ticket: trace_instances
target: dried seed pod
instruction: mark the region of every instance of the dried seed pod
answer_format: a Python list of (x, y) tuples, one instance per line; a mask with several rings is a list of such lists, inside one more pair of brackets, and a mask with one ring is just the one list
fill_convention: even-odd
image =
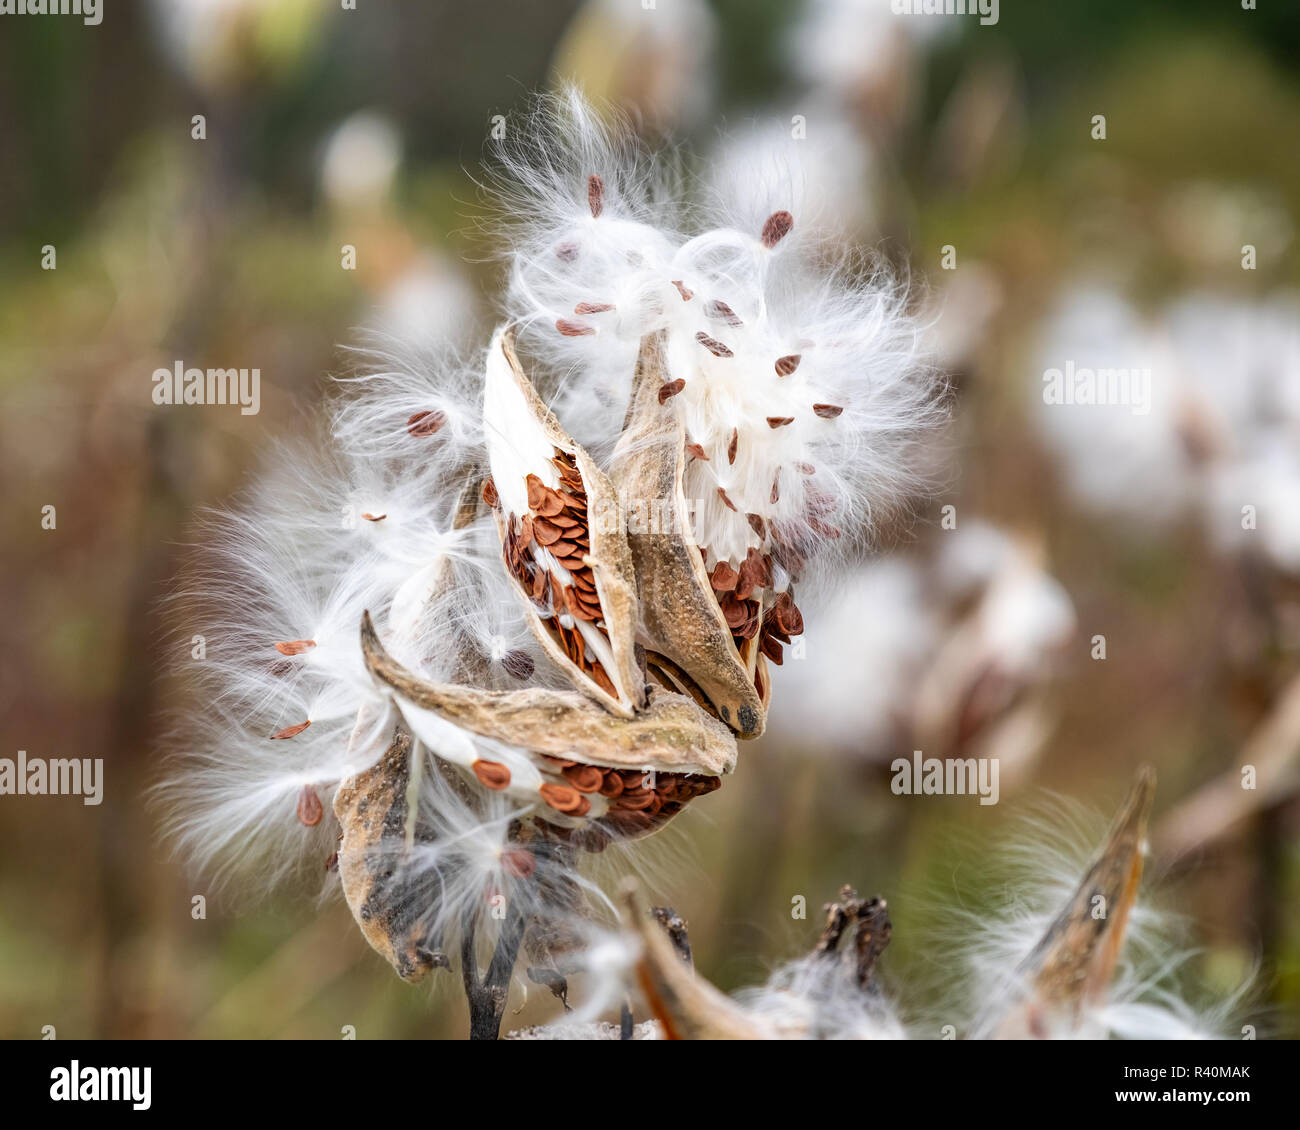
[[(1062, 1023), (1072, 1028), (1082, 1008), (1105, 998), (1122, 948), (1129, 915), (1135, 902), (1142, 873), (1147, 824), (1155, 792), (1155, 771), (1143, 766), (1100, 851), (1070, 899), (1017, 971), (1017, 982), (1025, 987), (1012, 1001), (1004, 1002), (1002, 1015), (982, 1022), (995, 1038), (1043, 1037)], [(1099, 905), (1106, 909), (1100, 918), (1095, 911)]]
[(681, 958), (663, 928), (645, 913), (643, 901), (635, 883), (629, 880), (622, 892), (624, 920), (642, 943), (636, 971), (639, 987), (649, 1009), (663, 1027), (666, 1038), (681, 1040), (759, 1040), (777, 1038), (776, 1030), (752, 1016), (701, 977)]
[(421, 927), (427, 905), (427, 891), (409, 882), (401, 868), (393, 868), (390, 844), (406, 823), (411, 739), (406, 732), (398, 728), (386, 753), (374, 766), (340, 784), (332, 804), (343, 834), (337, 852), (337, 866), (345, 899), (361, 931), (371, 946), (408, 982), (419, 982), (434, 968), (448, 965), (447, 958), (428, 942)]
[(669, 527), (628, 533), (640, 597), (642, 640), (647, 650), (647, 660), (665, 683), (705, 704), (742, 737), (755, 737), (763, 731), (764, 714), (762, 701), (732, 639), (731, 632), (714, 595), (712, 581), (689, 527), (683, 477), (686, 458), (684, 429), (675, 413), (658, 404), (657, 391), (664, 379), (663, 335), (654, 333), (643, 338), (625, 430), (615, 453), (613, 477), (622, 496), (659, 506)]
[(567, 435), (533, 389), (516, 356), (513, 330), (500, 328), (492, 341), (487, 362), (484, 413), (492, 475), (497, 500), (496, 515), (506, 561), (526, 607), (529, 624), (550, 658), (579, 689), (616, 714), (628, 718), (644, 705), (644, 678), (635, 651), (637, 604), (632, 558), (620, 523), (609, 519), (619, 511), (614, 488), (584, 450)]
[[(462, 730), (539, 755), (582, 764), (633, 769), (637, 775), (649, 771), (717, 776), (733, 770), (737, 750), (731, 732), (684, 696), (661, 690), (653, 691), (643, 711), (628, 719), (615, 716), (579, 693), (538, 688), (515, 691), (493, 692), (457, 684), (434, 684), (419, 678), (391, 657), (381, 645), (368, 613), (363, 619), (361, 637), (363, 655), (370, 673), (394, 692), (396, 702), (418, 737), (425, 730), (424, 712), (431, 712)], [(434, 737), (425, 742), (435, 749), (446, 743)]]

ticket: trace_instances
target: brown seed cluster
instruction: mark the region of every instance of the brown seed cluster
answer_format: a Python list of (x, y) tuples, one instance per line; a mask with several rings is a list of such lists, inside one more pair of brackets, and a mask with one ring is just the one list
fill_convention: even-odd
[(651, 831), (667, 822), (691, 800), (716, 790), (720, 785), (719, 777), (665, 772), (649, 774), (653, 787), (646, 785), (647, 772), (640, 769), (620, 769), (596, 766), (548, 756), (547, 761), (559, 771), (565, 783), (546, 783), (540, 789), (543, 799), (557, 811), (572, 816), (585, 816), (591, 809), (590, 795), (598, 794), (608, 800), (608, 809), (600, 822), (620, 837), (631, 837)]
[[(751, 547), (737, 569), (728, 561), (717, 561), (710, 575), (710, 584), (739, 651), (747, 641), (757, 637), (760, 650), (779, 666), (783, 659), (782, 645), (791, 643), (791, 637), (803, 633), (803, 620), (789, 589), (777, 594), (774, 603), (764, 612), (761, 591), (771, 587), (773, 579), (773, 557)], [(751, 515), (751, 525), (763, 536), (752, 519), (762, 524), (761, 516)]]
[[(572, 661), (609, 695), (617, 697), (616, 687), (598, 659), (587, 654), (586, 641), (577, 626), (567, 627), (559, 619), (565, 612), (575, 620), (588, 621), (604, 632), (602, 611), (594, 574), (585, 557), (590, 551), (590, 533), (586, 491), (574, 457), (556, 449), (552, 462), (560, 477), (560, 489), (549, 488), (533, 473), (526, 477), (529, 512), (521, 517), (511, 513), (506, 523), (502, 549), (508, 568), (532, 599), (552, 635)], [(537, 561), (537, 550), (545, 550), (570, 576), (570, 583), (562, 583), (554, 572)], [(495, 507), (499, 505), (499, 496), (490, 479), (484, 488), (484, 499)]]

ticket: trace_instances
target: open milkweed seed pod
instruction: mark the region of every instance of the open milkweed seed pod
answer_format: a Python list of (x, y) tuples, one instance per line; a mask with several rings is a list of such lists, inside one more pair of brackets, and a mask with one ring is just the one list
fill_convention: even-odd
[(655, 689), (642, 712), (630, 720), (616, 716), (582, 694), (541, 688), (509, 692), (490, 692), (453, 684), (432, 684), (418, 678), (386, 654), (368, 617), (363, 621), (362, 648), (369, 670), (381, 684), (390, 689), (407, 724), (438, 755), (471, 771), (481, 785), (516, 800), (549, 830), (584, 831), (576, 842), (590, 850), (600, 850), (612, 836), (631, 837), (660, 827), (694, 797), (714, 790), (735, 764), (735, 744), (730, 731), (683, 696)]
[(634, 650), (637, 607), (635, 580), (627, 544), (618, 525), (592, 519), (613, 507), (614, 490), (591, 458), (562, 430), (525, 375), (515, 351), (513, 332), (499, 328), (489, 348), (485, 382), (484, 425), (492, 477), (484, 495), (496, 513), (507, 567), (525, 601), (529, 622), (547, 653), (578, 688), (621, 717), (630, 717), (644, 704), (644, 679)]
[(736, 633), (705, 566), (707, 552), (695, 544), (682, 480), (687, 457), (684, 428), (664, 400), (663, 333), (645, 336), (638, 357), (627, 423), (614, 456), (614, 480), (627, 511), (628, 540), (636, 572), (647, 667), (661, 682), (695, 698), (742, 737), (755, 737), (762, 731), (765, 702), (756, 685), (756, 672), (748, 667), (736, 645), (748, 642)]

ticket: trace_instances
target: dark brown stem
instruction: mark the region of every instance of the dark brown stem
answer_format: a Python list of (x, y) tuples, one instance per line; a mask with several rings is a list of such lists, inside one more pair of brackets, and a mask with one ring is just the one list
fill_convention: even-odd
[(528, 915), (519, 907), (523, 900), (515, 899), (510, 902), (490, 964), (484, 977), (479, 979), (476, 946), (477, 937), (476, 924), (472, 921), (466, 923), (462, 943), (462, 973), (470, 1014), (470, 1040), (497, 1040), (517, 957), (527, 927)]

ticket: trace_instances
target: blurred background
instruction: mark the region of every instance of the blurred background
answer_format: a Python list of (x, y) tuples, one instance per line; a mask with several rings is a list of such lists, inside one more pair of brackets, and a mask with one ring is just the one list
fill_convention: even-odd
[[(648, 873), (656, 895), (687, 918), (698, 968), (725, 989), (751, 983), (816, 940), (820, 906), (845, 883), (888, 898), (896, 931), (885, 962), (891, 986), (924, 1000), (950, 907), (1000, 898), (980, 869), (1049, 790), (1105, 814), (1117, 806), (1139, 763), (1155, 764), (1160, 778), (1149, 875), (1198, 948), (1188, 971), (1210, 996), (1224, 996), (1258, 970), (1243, 1016), (1272, 1035), (1300, 1035), (1300, 202), (1300, 9), (1199, 0), (1002, 3), (998, 19), (893, 16), (887, 0), (497, 0), (493, 3), (301, 0), (106, 0), (100, 26), (69, 17), (0, 18), (0, 463), (5, 584), (0, 592), (2, 756), (104, 758), (105, 802), (94, 808), (67, 797), (0, 797), (0, 1037), (223, 1037), (426, 1037), (466, 1032), (460, 985), (408, 988), (366, 946), (340, 900), (305, 890), (265, 901), (210, 897), (202, 920), (191, 909), (206, 886), (171, 862), (143, 793), (157, 779), (171, 714), (186, 708), (160, 606), (202, 507), (229, 503), (273, 442), (306, 427), (361, 326), (417, 337), (490, 327), (498, 271), (485, 240), (475, 174), (496, 114), (510, 121), (531, 91), (567, 79), (632, 113), (648, 135), (679, 137), (717, 179), (765, 137), (800, 165), (818, 223), (910, 272), (934, 353), (954, 383), (954, 421), (934, 457), (943, 489), (882, 538), (881, 553), (808, 615), (807, 652), (778, 671), (770, 734), (743, 749), (736, 777), (665, 831)], [(153, 405), (151, 372), (176, 360), (262, 368), (261, 413)], [(912, 752), (1000, 758), (1001, 801), (892, 796), (889, 761)], [(1150, 367), (1150, 411), (1044, 403), (1043, 373), (1066, 365)], [(505, 1029), (554, 1015), (548, 993), (513, 1001)], [(1239, 788), (1240, 764), (1257, 766), (1259, 789)], [(359, 248), (356, 271), (340, 269), (341, 245)]]

